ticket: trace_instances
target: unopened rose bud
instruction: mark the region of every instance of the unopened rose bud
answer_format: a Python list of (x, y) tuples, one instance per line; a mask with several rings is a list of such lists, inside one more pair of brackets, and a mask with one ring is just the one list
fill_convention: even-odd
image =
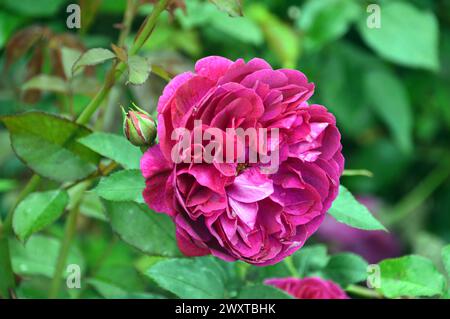
[(156, 125), (155, 121), (151, 118), (149, 114), (141, 110), (137, 111), (133, 110), (128, 111), (126, 114), (124, 110), (124, 121), (123, 126), (124, 134), (126, 137), (133, 145), (142, 147), (143, 146), (150, 146), (154, 141), (156, 137)]

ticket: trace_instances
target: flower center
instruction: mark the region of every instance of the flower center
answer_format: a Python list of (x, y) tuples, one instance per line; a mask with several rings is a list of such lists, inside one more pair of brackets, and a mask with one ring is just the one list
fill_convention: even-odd
[(248, 167), (250, 165), (247, 163), (240, 163), (237, 165), (236, 172), (236, 176), (238, 175)]

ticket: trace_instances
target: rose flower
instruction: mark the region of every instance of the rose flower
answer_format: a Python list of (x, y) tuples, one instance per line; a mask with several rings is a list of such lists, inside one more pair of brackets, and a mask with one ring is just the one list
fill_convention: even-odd
[(347, 299), (349, 298), (345, 292), (338, 285), (331, 281), (322, 279), (317, 277), (299, 278), (295, 278), (275, 278), (266, 280), (264, 284), (274, 286), (285, 291), (289, 294), (298, 299)]
[[(189, 256), (214, 255), (228, 261), (239, 259), (255, 265), (268, 265), (276, 263), (298, 250), (317, 229), (338, 192), (339, 178), (343, 170), (344, 159), (341, 153), (340, 133), (336, 127), (335, 118), (322, 105), (308, 105), (307, 100), (313, 95), (314, 87), (300, 71), (286, 69), (274, 70), (263, 59), (254, 59), (246, 63), (241, 59), (234, 62), (224, 58), (215, 56), (202, 59), (196, 63), (195, 72), (182, 73), (170, 81), (159, 100), (158, 107), (158, 133), (159, 143), (148, 150), (141, 159), (141, 168), (146, 181), (144, 199), (151, 209), (169, 215), (176, 226), (176, 235), (180, 251)], [(241, 129), (256, 132), (254, 136), (241, 136), (231, 131)], [(208, 144), (212, 140), (216, 144), (213, 152)], [(207, 158), (208, 149), (213, 158)]]

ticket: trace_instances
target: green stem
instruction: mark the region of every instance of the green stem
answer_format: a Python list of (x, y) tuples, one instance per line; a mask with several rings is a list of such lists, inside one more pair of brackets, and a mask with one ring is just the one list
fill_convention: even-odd
[(127, 7), (124, 16), (123, 23), (122, 21), (123, 28), (119, 35), (118, 44), (119, 47), (123, 47), (125, 44), (126, 39), (129, 34), (134, 18), (137, 8), (138, 2), (135, 0), (127, 0)]
[(450, 175), (450, 165), (445, 158), (439, 165), (408, 194), (391, 210), (392, 214), (384, 214), (384, 220), (389, 225), (395, 224), (406, 217), (422, 204)]
[(297, 269), (296, 269), (291, 256), (284, 258), (284, 262), (289, 271), (293, 277), (299, 278), (301, 277), (300, 274)]
[(346, 169), (345, 171), (344, 169), (342, 176), (360, 176), (373, 177), (373, 173), (371, 171), (364, 169)]
[[(126, 69), (126, 65), (124, 62), (120, 62), (112, 71), (113, 76), (107, 78), (109, 78), (107, 82), (83, 111), (80, 115), (76, 122), (79, 124), (86, 124), (98, 108), (103, 100), (109, 92), (112, 87), (117, 79), (121, 76)], [(161, 0), (155, 7), (148, 19), (146, 21), (129, 52), (129, 55), (133, 55), (137, 53), (142, 47), (150, 35), (154, 28), (158, 17), (168, 4), (169, 0)]]
[(25, 187), (20, 193), (17, 198), (14, 204), (9, 211), (7, 216), (5, 219), (2, 229), (2, 231), (0, 231), (0, 238), (4, 236), (4, 237), (8, 237), (11, 233), (12, 229), (12, 225), (13, 215), (14, 211), (18, 205), (25, 197), (36, 189), (39, 184), (42, 178), (38, 175), (34, 174)]
[(152, 65), (151, 68), (151, 72), (158, 76), (164, 80), (168, 82), (172, 79), (169, 73), (159, 66), (157, 65)]
[(79, 209), (79, 206), (85, 190), (89, 188), (93, 181), (85, 181), (84, 184), (73, 197), (73, 205), (68, 214), (66, 222), (64, 236), (60, 249), (58, 257), (49, 292), (49, 298), (52, 299), (57, 298), (60, 290), (63, 274), (64, 269), (71, 244), (73, 238), (75, 234)]
[(108, 94), (112, 86), (112, 83), (105, 83), (100, 90), (90, 102), (79, 116), (76, 121), (77, 124), (83, 125), (88, 123), (91, 117), (99, 107), (105, 98)]
[(344, 290), (349, 293), (355, 295), (366, 298), (372, 298), (378, 299), (383, 298), (383, 296), (374, 290), (364, 287), (356, 285), (350, 285)]
[(3, 238), (0, 238), (0, 298), (10, 298), (15, 287), (15, 279), (11, 264), (9, 246), (9, 242), (7, 237)]
[(151, 14), (148, 18), (141, 30), (141, 31), (137, 36), (134, 43), (129, 52), (129, 55), (133, 55), (137, 53), (142, 47), (145, 43), (152, 32), (156, 24), (157, 19), (162, 12), (167, 6), (170, 0), (160, 0), (155, 6)]

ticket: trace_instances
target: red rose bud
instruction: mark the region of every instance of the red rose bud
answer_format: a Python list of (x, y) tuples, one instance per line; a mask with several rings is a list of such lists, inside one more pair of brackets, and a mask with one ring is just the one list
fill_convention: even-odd
[(155, 121), (151, 118), (149, 114), (143, 111), (136, 111), (132, 110), (127, 113), (126, 114), (124, 110), (124, 122), (123, 127), (125, 136), (133, 145), (138, 146), (150, 146), (154, 141), (156, 137), (156, 125)]

